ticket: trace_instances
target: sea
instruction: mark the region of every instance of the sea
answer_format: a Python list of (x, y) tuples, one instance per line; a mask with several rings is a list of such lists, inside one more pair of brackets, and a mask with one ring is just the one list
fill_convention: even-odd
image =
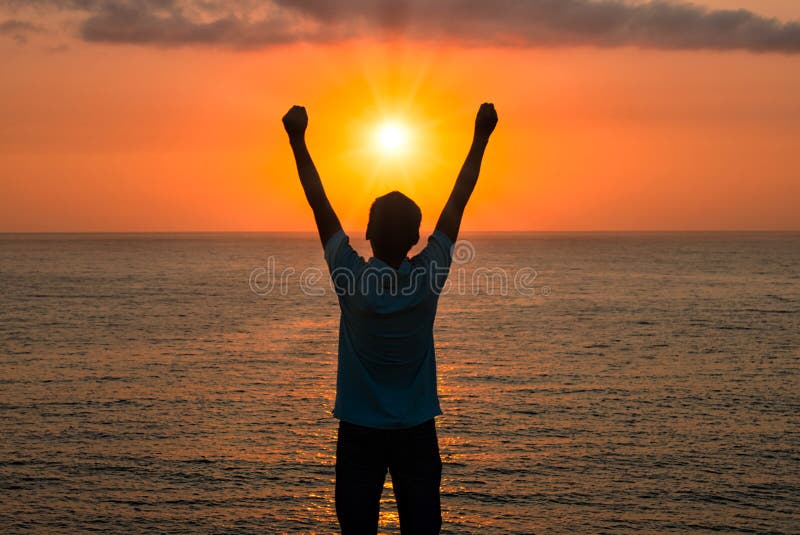
[[(435, 336), (442, 415), (436, 419), (443, 464), (442, 505), (445, 534), (614, 533), (800, 533), (800, 233), (721, 232), (629, 233), (564, 233), (467, 233), (457, 246), (448, 284), (439, 302)], [(338, 311), (318, 239), (315, 234), (0, 234), (0, 533), (19, 533), (335, 533), (334, 475), (337, 421), (331, 414), (335, 394)], [(388, 474), (381, 504), (380, 533), (400, 533), (397, 511)], [(368, 258), (368, 244), (354, 234), (353, 244)]]

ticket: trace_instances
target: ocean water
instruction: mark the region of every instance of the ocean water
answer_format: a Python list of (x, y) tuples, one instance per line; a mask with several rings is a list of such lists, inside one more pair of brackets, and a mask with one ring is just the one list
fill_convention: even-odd
[[(452, 286), (441, 298), (435, 334), (443, 415), (437, 421), (444, 467), (442, 490), (444, 533), (800, 533), (800, 233), (572, 234), (468, 234), (451, 273)], [(336, 421), (330, 415), (334, 396), (338, 313), (334, 295), (325, 284), (321, 248), (313, 235), (224, 234), (214, 235), (0, 235), (0, 533), (335, 533), (333, 492)], [(399, 533), (389, 476), (382, 504), (381, 533)]]

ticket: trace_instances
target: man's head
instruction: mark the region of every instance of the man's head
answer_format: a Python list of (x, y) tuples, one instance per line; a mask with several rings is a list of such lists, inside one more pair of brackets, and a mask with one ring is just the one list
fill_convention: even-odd
[(421, 210), (413, 200), (398, 191), (393, 191), (376, 199), (371, 206), (366, 234), (366, 238), (370, 241), (375, 256), (389, 263), (398, 263), (404, 259), (411, 247), (419, 241), (419, 229), (421, 221)]

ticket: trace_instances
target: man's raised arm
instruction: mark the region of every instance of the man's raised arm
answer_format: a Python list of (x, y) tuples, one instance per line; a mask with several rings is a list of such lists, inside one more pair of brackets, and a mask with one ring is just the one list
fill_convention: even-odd
[(300, 106), (293, 106), (285, 115), (282, 120), (290, 141), (295, 159), (299, 177), (307, 200), (312, 209), (323, 248), (336, 232), (341, 229), (341, 225), (325, 193), (320, 177), (312, 160), (305, 141), (305, 133), (308, 122), (308, 118), (305, 108)]
[(489, 138), (499, 119), (492, 103), (483, 103), (477, 114), (473, 141), (466, 159), (462, 167), (450, 196), (437, 222), (436, 229), (444, 233), (454, 243), (457, 239), (460, 225), (464, 210), (476, 184), (479, 174), (482, 160)]

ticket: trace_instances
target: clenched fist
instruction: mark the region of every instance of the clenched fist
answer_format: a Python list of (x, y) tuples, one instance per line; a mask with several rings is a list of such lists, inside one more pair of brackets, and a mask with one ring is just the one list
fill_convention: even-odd
[(498, 117), (495, 109), (493, 103), (484, 103), (480, 106), (475, 123), (475, 135), (484, 138), (488, 139), (494, 130), (498, 121)]
[(304, 107), (295, 105), (283, 116), (282, 121), (286, 131), (290, 138), (302, 137), (304, 135), (308, 122), (308, 118), (306, 110)]

